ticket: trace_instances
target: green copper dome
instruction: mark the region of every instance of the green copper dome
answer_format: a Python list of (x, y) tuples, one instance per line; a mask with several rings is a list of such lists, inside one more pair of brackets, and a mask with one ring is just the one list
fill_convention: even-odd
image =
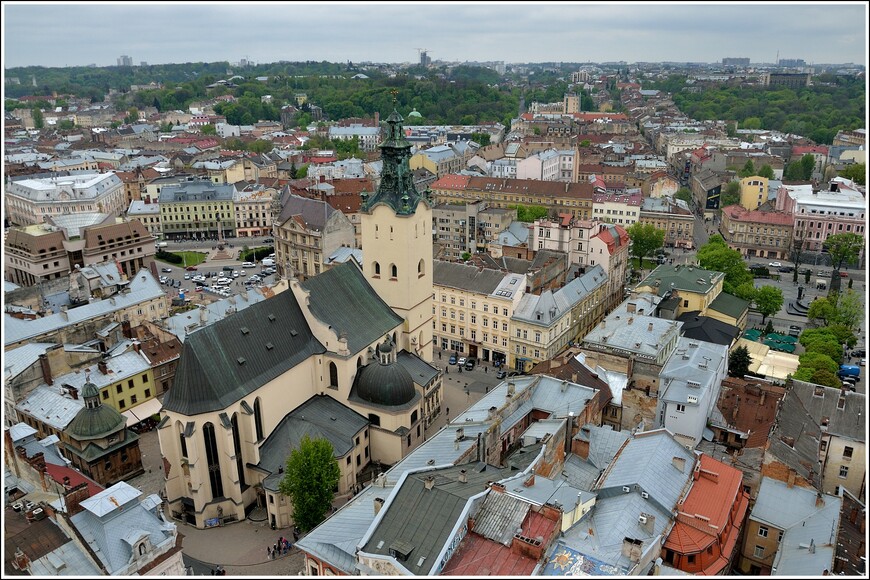
[(83, 387), (81, 392), (85, 402), (85, 408), (81, 409), (67, 428), (67, 433), (73, 438), (79, 440), (100, 439), (124, 427), (127, 419), (112, 407), (101, 405), (99, 398), (99, 391), (95, 385), (88, 380)]
[(384, 342), (378, 345), (376, 350), (377, 359), (362, 369), (359, 374), (356, 385), (357, 395), (364, 400), (375, 404), (387, 406), (400, 406), (409, 403), (416, 395), (413, 379), (407, 370), (400, 364), (396, 362), (395, 345), (388, 336)]

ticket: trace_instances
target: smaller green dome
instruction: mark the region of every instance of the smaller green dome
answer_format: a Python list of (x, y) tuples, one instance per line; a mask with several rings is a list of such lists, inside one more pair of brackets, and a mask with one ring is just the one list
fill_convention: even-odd
[(408, 115), (409, 118), (414, 117), (418, 118), (422, 118), (422, 115), (414, 108)]
[(87, 399), (93, 397), (99, 397), (99, 391), (95, 384), (89, 381), (83, 385), (81, 396), (82, 395), (83, 399)]
[(126, 419), (120, 412), (109, 406), (102, 405), (99, 401), (99, 392), (93, 383), (88, 382), (83, 386), (82, 393), (87, 405), (78, 412), (67, 428), (67, 433), (76, 440), (100, 439), (124, 427)]

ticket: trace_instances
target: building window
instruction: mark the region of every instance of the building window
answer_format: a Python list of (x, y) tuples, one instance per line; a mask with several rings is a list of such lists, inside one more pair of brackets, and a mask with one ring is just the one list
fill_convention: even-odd
[(254, 404), (254, 415), (255, 429), (257, 441), (261, 441), (263, 438), (263, 424), (261, 408), (260, 399), (256, 398)]
[(137, 396), (135, 395), (131, 395), (131, 405), (135, 405), (137, 402)]
[(754, 549), (754, 557), (759, 558), (764, 558), (764, 552), (765, 550), (763, 546), (756, 545)]
[(107, 390), (103, 390), (102, 392), (102, 396), (103, 400), (107, 400), (109, 398), (109, 394)]
[(851, 459), (853, 452), (853, 448), (848, 446), (845, 446), (843, 452), (843, 459)]
[(758, 530), (758, 536), (766, 538), (767, 536), (768, 538), (769, 529), (765, 526), (760, 526)]
[(839, 477), (842, 478), (846, 478), (848, 475), (848, 466), (841, 466), (839, 470)]
[(133, 389), (134, 387), (134, 382), (131, 378), (129, 381), (128, 379), (128, 389)]
[(207, 469), (209, 475), (212, 498), (218, 498), (223, 497), (222, 481), (219, 456), (213, 426), (210, 422), (203, 425), (203, 434), (205, 445)]
[(121, 384), (117, 384), (119, 385), (116, 385), (116, 391), (119, 395), (120, 394), (123, 392), (123, 387)]
[(144, 394), (146, 397), (146, 398), (151, 396), (151, 392), (150, 389), (145, 389)]
[(126, 403), (124, 399), (120, 399), (118, 403), (120, 409), (122, 409), (126, 407)]
[(330, 388), (338, 388), (338, 376), (337, 367), (334, 362), (329, 362), (329, 384)]
[(684, 413), (686, 408), (685, 405), (681, 404), (677, 404), (676, 407), (676, 411), (680, 413)]

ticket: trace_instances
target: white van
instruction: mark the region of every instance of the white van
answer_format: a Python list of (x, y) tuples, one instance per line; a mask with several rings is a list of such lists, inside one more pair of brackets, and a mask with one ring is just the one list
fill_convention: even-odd
[(266, 258), (262, 260), (262, 265), (265, 267), (270, 267), (275, 265), (275, 263), (274, 258)]
[(254, 268), (257, 266), (253, 263), (248, 261), (242, 263), (242, 268)]

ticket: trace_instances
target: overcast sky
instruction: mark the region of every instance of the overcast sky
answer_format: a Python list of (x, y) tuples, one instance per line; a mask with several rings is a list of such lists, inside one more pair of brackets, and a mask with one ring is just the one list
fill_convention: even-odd
[(434, 3), (424, 4), (262, 3), (84, 4), (18, 4), (3, 2), (3, 67), (34, 65), (52, 66), (115, 65), (118, 55), (129, 55), (135, 64), (253, 60), (258, 63), (305, 60), (399, 62), (418, 61), (418, 48), (426, 48), (432, 60), (530, 62), (676, 61), (719, 62), (724, 57), (749, 57), (752, 62), (774, 62), (777, 58), (801, 58), (810, 63), (867, 63), (867, 5), (863, 2), (847, 4), (776, 4), (722, 5), (698, 3), (641, 4), (579, 3)]

